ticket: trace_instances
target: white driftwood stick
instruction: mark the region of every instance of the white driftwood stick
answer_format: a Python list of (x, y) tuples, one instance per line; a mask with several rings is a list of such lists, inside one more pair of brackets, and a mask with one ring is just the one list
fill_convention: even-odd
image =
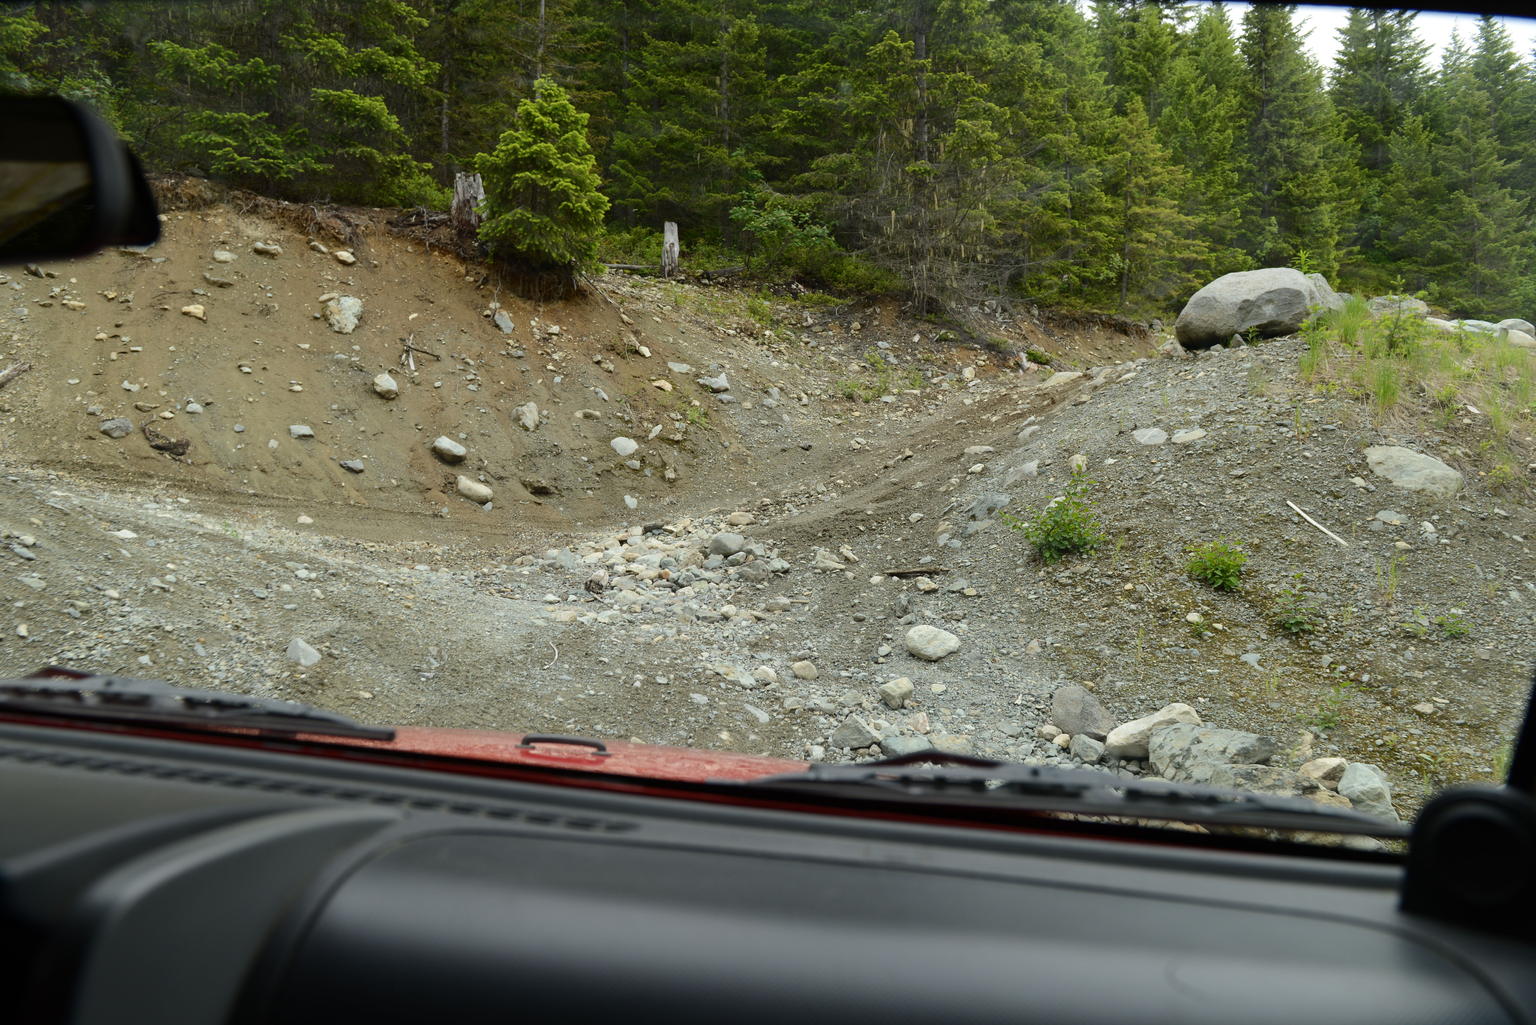
[(1286, 504), (1310, 524), (1343, 547), (1348, 547), (1348, 543), (1315, 520), (1294, 503), (1288, 500)]

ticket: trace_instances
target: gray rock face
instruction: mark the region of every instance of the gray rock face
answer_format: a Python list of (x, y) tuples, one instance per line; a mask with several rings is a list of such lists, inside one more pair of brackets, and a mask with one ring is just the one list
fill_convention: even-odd
[(1143, 759), (1148, 757), (1148, 743), (1152, 732), (1158, 728), (1182, 723), (1196, 725), (1203, 724), (1198, 714), (1189, 704), (1173, 703), (1153, 713), (1120, 725), (1111, 730), (1105, 739), (1106, 752), (1110, 757)]
[(728, 391), (730, 387), (726, 374), (722, 373), (714, 377), (701, 377), (697, 379), (698, 383), (716, 393), (720, 393)]
[(1374, 297), (1368, 301), (1367, 305), (1372, 315), (1378, 317), (1389, 315), (1401, 315), (1417, 317), (1427, 317), (1429, 313), (1429, 305), (1422, 300), (1408, 295), (1384, 295)]
[(831, 746), (849, 750), (871, 746), (879, 741), (879, 737), (864, 719), (858, 716), (851, 716), (833, 732), (829, 739)]
[(1526, 348), (1536, 348), (1536, 336), (1520, 330), (1510, 329), (1503, 332), (1506, 340), (1517, 347)]
[(713, 535), (708, 544), (707, 551), (709, 555), (717, 555), (728, 558), (744, 550), (747, 546), (747, 539), (738, 533), (730, 532), (720, 532)]
[(1326, 310), (1337, 310), (1343, 308), (1349, 298), (1347, 293), (1342, 294), (1334, 291), (1327, 279), (1321, 273), (1309, 273), (1304, 276), (1313, 287), (1315, 296), (1314, 305)]
[(1090, 764), (1097, 763), (1103, 756), (1105, 749), (1104, 744), (1100, 741), (1083, 734), (1074, 734), (1069, 745), (1069, 753), (1080, 761)]
[(929, 661), (937, 661), (957, 651), (960, 646), (959, 638), (948, 631), (929, 625), (918, 625), (910, 628), (905, 635), (904, 642), (908, 651), (916, 657)]
[(1364, 812), (1398, 822), (1399, 817), (1391, 801), (1391, 788), (1384, 774), (1375, 766), (1367, 763), (1353, 762), (1346, 767), (1339, 781), (1338, 790), (1341, 795), (1349, 799), (1353, 807)]
[(125, 418), (111, 418), (101, 421), (99, 428), (101, 433), (112, 439), (120, 439), (132, 432), (134, 428), (132, 422)]
[(914, 754), (933, 749), (933, 744), (927, 737), (917, 736), (892, 736), (880, 739), (880, 744), (886, 755), (893, 757)]
[(344, 334), (351, 334), (358, 326), (363, 310), (363, 302), (355, 297), (343, 295), (328, 300), (324, 307), (324, 313), (327, 321), (333, 331)]
[(1316, 784), (1302, 778), (1294, 770), (1276, 766), (1249, 764), (1217, 764), (1212, 766), (1205, 782), (1210, 785), (1248, 791), (1293, 796), (1300, 795), (1304, 789), (1317, 790)]
[(497, 328), (506, 334), (511, 334), (514, 329), (514, 324), (509, 315), (504, 311), (498, 309), (493, 318), (493, 322)]
[(1499, 330), (1519, 331), (1529, 336), (1536, 336), (1536, 327), (1528, 321), (1517, 318), (1509, 318), (1499, 322), (1496, 326)]
[(1395, 485), (1410, 490), (1426, 492), (1441, 497), (1451, 497), (1461, 490), (1464, 482), (1463, 475), (1438, 459), (1399, 446), (1370, 446), (1365, 451), (1368, 464), (1373, 473), (1386, 478)]
[(1261, 336), (1270, 337), (1294, 332), (1313, 314), (1312, 307), (1322, 305), (1316, 286), (1302, 272), (1289, 268), (1267, 268), (1226, 274), (1197, 291), (1181, 312), (1175, 323), (1175, 333), (1179, 342), (1187, 348), (1205, 348), (1225, 343), (1233, 336), (1255, 331)]
[(1153, 729), (1148, 740), (1149, 760), (1153, 771), (1171, 780), (1183, 782), (1209, 783), (1217, 766), (1265, 764), (1274, 754), (1278, 746), (1274, 738), (1240, 731), (1185, 724), (1176, 724)]
[(287, 657), (296, 662), (303, 668), (311, 668), (321, 660), (321, 654), (314, 648), (301, 638), (294, 637), (287, 646), (286, 653)]
[(1087, 689), (1077, 685), (1068, 685), (1059, 688), (1052, 694), (1051, 709), (1051, 721), (1061, 730), (1074, 736), (1082, 735), (1102, 741), (1115, 726), (1114, 720), (1105, 708)]

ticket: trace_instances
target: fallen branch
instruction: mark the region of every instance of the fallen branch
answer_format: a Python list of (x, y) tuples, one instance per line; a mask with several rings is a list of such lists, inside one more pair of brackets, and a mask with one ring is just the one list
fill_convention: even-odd
[(603, 266), (608, 270), (626, 271), (631, 272), (654, 274), (659, 274), (659, 268), (653, 265), (643, 265), (604, 263)]
[(551, 647), (554, 651), (554, 658), (551, 662), (544, 666), (544, 669), (547, 670), (551, 668), (558, 662), (559, 654), (557, 646), (552, 641), (548, 641)]
[(718, 278), (733, 276), (745, 272), (746, 268), (743, 266), (730, 267), (701, 271), (698, 275), (701, 280), (708, 281), (712, 281)]
[(1343, 547), (1348, 547), (1348, 543), (1315, 520), (1294, 503), (1288, 500), (1286, 504), (1310, 524)]
[(23, 362), (12, 365), (0, 372), (0, 388), (4, 387), (17, 377), (31, 369), (31, 364)]

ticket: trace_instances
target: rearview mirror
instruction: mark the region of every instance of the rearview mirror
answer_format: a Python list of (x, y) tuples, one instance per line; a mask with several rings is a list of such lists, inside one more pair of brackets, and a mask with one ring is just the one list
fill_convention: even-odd
[(0, 264), (85, 255), (108, 245), (147, 245), (158, 240), (160, 229), (155, 201), (138, 161), (103, 120), (79, 104), (51, 97), (0, 96), (0, 124), (6, 125), (6, 139), (0, 151)]

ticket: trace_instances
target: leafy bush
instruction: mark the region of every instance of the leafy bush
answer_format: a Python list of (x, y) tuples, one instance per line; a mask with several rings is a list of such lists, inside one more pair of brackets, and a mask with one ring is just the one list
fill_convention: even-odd
[(534, 84), (534, 96), (519, 103), (512, 128), (503, 133), (494, 152), (476, 156), (475, 167), (482, 176), (486, 193), (479, 235), (494, 257), (533, 270), (554, 270), (570, 275), (596, 262), (599, 236), (609, 201), (600, 194), (596, 162), (586, 136), (587, 115), (576, 110), (562, 89), (551, 80), (541, 79)]
[(1311, 596), (1306, 592), (1301, 573), (1293, 575), (1293, 584), (1277, 593), (1272, 610), (1271, 622), (1276, 629), (1293, 636), (1312, 633), (1316, 631), (1321, 621), (1321, 611), (1311, 600)]
[(1087, 493), (1093, 482), (1080, 473), (1073, 473), (1072, 480), (1062, 495), (1052, 501), (1033, 518), (1026, 521), (1003, 513), (1002, 518), (1012, 529), (1021, 531), (1034, 548), (1041, 561), (1048, 564), (1056, 562), (1068, 555), (1085, 555), (1096, 551), (1108, 538), (1093, 510), (1094, 501)]
[(1190, 577), (1219, 591), (1228, 592), (1238, 590), (1242, 569), (1248, 557), (1241, 549), (1222, 540), (1216, 540), (1189, 550), (1190, 558), (1185, 567)]

